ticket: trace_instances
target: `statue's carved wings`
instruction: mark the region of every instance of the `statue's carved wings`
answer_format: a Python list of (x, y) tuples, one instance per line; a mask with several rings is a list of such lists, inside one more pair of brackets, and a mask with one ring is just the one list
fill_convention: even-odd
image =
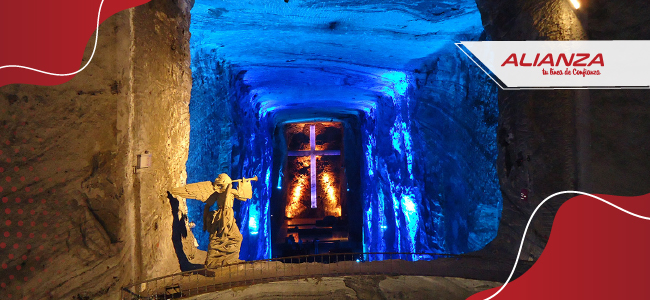
[(209, 181), (203, 181), (205, 182), (200, 182), (186, 185), (181, 187), (173, 188), (170, 192), (174, 195), (179, 196), (185, 198), (195, 199), (204, 202), (212, 195), (215, 191), (213, 187), (213, 183)]

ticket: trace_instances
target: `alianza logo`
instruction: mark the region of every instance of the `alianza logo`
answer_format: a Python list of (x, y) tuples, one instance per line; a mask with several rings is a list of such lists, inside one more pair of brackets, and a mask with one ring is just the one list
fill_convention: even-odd
[[(517, 60), (517, 53), (512, 53), (501, 65), (501, 67), (512, 64), (515, 67), (540, 67), (544, 65), (547, 65), (551, 67), (559, 67), (563, 63), (565, 67), (590, 67), (593, 65), (605, 66), (602, 53), (597, 53), (590, 61), (591, 53), (571, 53), (569, 58), (565, 53), (560, 53), (555, 61), (552, 53), (548, 53), (539, 61), (541, 54), (537, 53), (533, 62), (525, 62), (526, 53), (522, 53), (519, 60)], [(542, 75), (579, 75), (583, 76), (592, 75), (602, 75), (600, 70), (579, 69), (573, 68), (573, 70), (566, 69), (564, 70), (550, 68), (548, 71), (544, 68), (542, 71)]]
[(604, 67), (604, 60), (601, 52), (594, 56), (588, 64), (586, 62), (592, 55), (588, 53), (572, 53), (570, 57), (567, 60), (567, 55), (563, 53), (559, 54), (556, 61), (554, 63), (553, 54), (551, 53), (546, 54), (540, 62), (539, 58), (541, 53), (537, 53), (534, 62), (530, 63), (525, 62), (526, 53), (522, 53), (518, 62), (516, 53), (512, 53), (501, 65), (502, 67), (508, 64), (512, 64), (516, 67), (522, 66), (523, 67), (532, 67), (530, 66), (538, 67), (547, 64), (550, 66), (560, 66), (561, 62), (566, 66), (582, 67), (586, 66), (588, 67), (597, 64)]
[(650, 69), (650, 60), (645, 58), (650, 47), (650, 40), (638, 41), (610, 41), (574, 40), (572, 41), (464, 41), (456, 44), (459, 49), (502, 89), (530, 89), (599, 88), (650, 88), (650, 72), (644, 71)]

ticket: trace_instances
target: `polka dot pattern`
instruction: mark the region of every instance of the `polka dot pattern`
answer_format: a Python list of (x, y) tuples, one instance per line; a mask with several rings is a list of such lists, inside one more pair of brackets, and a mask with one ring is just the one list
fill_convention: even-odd
[[(71, 249), (66, 245), (76, 243), (82, 243), (80, 234), (73, 235), (73, 226), (63, 226), (59, 223), (71, 223), (72, 207), (77, 203), (70, 195), (80, 196), (79, 190), (65, 191), (66, 183), (75, 172), (71, 168), (66, 168), (56, 161), (47, 161), (47, 150), (51, 145), (34, 126), (29, 125), (29, 115), (16, 112), (17, 107), (10, 105), (0, 116), (0, 122), (4, 128), (0, 133), (0, 232), (0, 295), (0, 299), (35, 299), (33, 295), (45, 296), (47, 291), (39, 291), (39, 287), (29, 282), (42, 282), (52, 284), (51, 280), (58, 282), (67, 275), (55, 263), (60, 261), (60, 257)], [(0, 107), (7, 104), (4, 96), (0, 94)], [(31, 112), (29, 104), (23, 104), (23, 110)]]

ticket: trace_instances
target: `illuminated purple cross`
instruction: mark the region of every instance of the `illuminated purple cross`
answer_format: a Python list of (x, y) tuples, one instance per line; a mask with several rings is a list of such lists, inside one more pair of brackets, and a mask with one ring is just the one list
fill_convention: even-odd
[(315, 125), (310, 125), (310, 150), (304, 151), (288, 151), (288, 156), (310, 156), (310, 172), (311, 194), (311, 208), (317, 208), (316, 189), (316, 156), (321, 155), (340, 155), (340, 150), (321, 150), (317, 151), (315, 145), (316, 145), (315, 138)]

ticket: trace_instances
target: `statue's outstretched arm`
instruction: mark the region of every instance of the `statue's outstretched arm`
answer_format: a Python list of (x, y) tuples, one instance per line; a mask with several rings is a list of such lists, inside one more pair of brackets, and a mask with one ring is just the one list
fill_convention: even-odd
[(244, 190), (240, 190), (240, 186), (239, 185), (237, 189), (232, 189), (231, 192), (237, 200), (246, 201), (250, 198), (246, 198), (246, 193)]
[(250, 180), (246, 179), (243, 179), (238, 185), (237, 190), (233, 189), (232, 192), (235, 198), (242, 201), (245, 201), (251, 198), (252, 198), (252, 188)]
[(256, 181), (258, 180), (257, 176), (255, 176), (251, 178), (244, 178), (236, 180), (231, 181), (234, 182), (238, 182), (238, 184), (237, 189), (232, 191), (233, 196), (237, 199), (243, 201), (245, 201), (252, 198), (253, 195), (251, 181)]

